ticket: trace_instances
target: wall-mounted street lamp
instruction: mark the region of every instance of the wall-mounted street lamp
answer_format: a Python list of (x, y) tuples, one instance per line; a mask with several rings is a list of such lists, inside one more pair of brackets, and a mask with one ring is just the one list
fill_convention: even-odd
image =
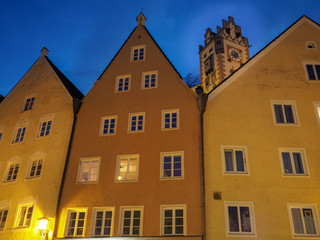
[(38, 219), (39, 221), (39, 225), (38, 227), (39, 231), (41, 240), (42, 239), (46, 239), (46, 240), (48, 239), (48, 235), (49, 231), (47, 228), (47, 227), (49, 220), (48, 218), (44, 217)]

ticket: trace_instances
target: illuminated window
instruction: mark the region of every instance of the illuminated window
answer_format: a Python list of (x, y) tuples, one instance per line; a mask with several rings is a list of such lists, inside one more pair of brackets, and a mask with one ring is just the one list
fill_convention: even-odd
[(129, 115), (129, 127), (128, 131), (131, 132), (143, 132), (144, 130), (144, 119), (145, 113), (132, 113), (130, 114)]
[(143, 211), (143, 207), (137, 207), (133, 208), (129, 207), (121, 207), (121, 231), (120, 235), (123, 236), (138, 236), (142, 235), (142, 231)]
[(38, 138), (41, 137), (47, 136), (51, 133), (50, 132), (52, 125), (52, 120), (45, 120), (47, 121), (42, 121), (39, 126), (39, 128), (37, 136)]
[(27, 111), (32, 109), (35, 99), (35, 97), (31, 97), (33, 98), (28, 98), (25, 103), (24, 106), (24, 111)]
[(295, 102), (293, 101), (272, 101), (273, 111), (273, 113), (275, 124), (279, 124), (293, 125), (297, 125), (298, 121), (295, 105)]
[(307, 64), (305, 65), (307, 72), (308, 76), (308, 80), (320, 80), (320, 65), (318, 64)]
[(158, 83), (157, 77), (158, 79), (158, 73), (156, 72), (146, 72), (148, 73), (143, 73), (142, 89), (143, 88), (156, 88), (157, 86), (157, 81)]
[(131, 48), (131, 61), (143, 61), (145, 58), (145, 46), (136, 46)]
[(172, 178), (182, 178), (184, 177), (184, 173), (183, 164), (184, 166), (183, 152), (169, 152), (167, 153), (161, 153), (161, 178), (169, 179)]
[(12, 143), (16, 143), (23, 142), (25, 135), (26, 130), (26, 126), (20, 126), (22, 127), (18, 127), (16, 130), (13, 141), (12, 142)]
[(40, 177), (42, 169), (43, 161), (42, 157), (41, 159), (33, 159), (31, 162), (30, 170), (29, 170), (28, 174), (28, 178), (35, 178)]
[(109, 116), (107, 117), (103, 117), (101, 121), (100, 134), (101, 135), (114, 135), (116, 132), (116, 128), (117, 116)]
[(283, 175), (290, 176), (291, 175), (299, 176), (308, 175), (308, 173), (304, 154), (303, 150), (295, 149), (280, 149), (281, 158), (282, 170)]
[(66, 236), (69, 237), (74, 237), (83, 236), (84, 234), (85, 220), (86, 216), (86, 212), (85, 211), (77, 210), (69, 210), (68, 212), (66, 224)]
[(113, 209), (111, 208), (107, 208), (105, 209), (95, 209), (94, 212), (94, 221), (93, 236), (112, 236), (113, 214)]
[(162, 113), (162, 130), (167, 130), (178, 129), (179, 127), (179, 110), (163, 110)]
[(310, 237), (314, 236), (314, 237), (319, 235), (319, 228), (317, 219), (317, 212), (314, 205), (289, 204), (291, 205), (287, 206), (289, 207), (289, 219), (290, 217), (291, 230), (294, 237)]
[(80, 162), (78, 178), (78, 182), (97, 182), (99, 178), (100, 160), (100, 158), (93, 158), (91, 159), (81, 159)]
[(8, 214), (9, 209), (7, 208), (4, 208), (0, 209), (0, 231), (3, 230), (4, 230), (6, 222), (6, 221)]
[(162, 235), (186, 235), (186, 211), (185, 206), (180, 206), (176, 205), (178, 206), (161, 206), (161, 210), (162, 220), (161, 225), (162, 223)]
[(234, 235), (255, 235), (255, 227), (254, 220), (253, 205), (252, 203), (238, 202), (225, 202), (225, 206), (227, 214), (226, 213), (227, 221), (227, 233), (229, 236)]
[(244, 174), (248, 173), (247, 169), (246, 158), (246, 152), (244, 147), (223, 146), (224, 172), (228, 174)]
[(5, 177), (4, 182), (12, 182), (16, 181), (19, 169), (20, 164), (18, 163), (10, 163), (8, 167), (7, 173)]
[(33, 213), (33, 208), (34, 208), (33, 204), (29, 204), (31, 205), (25, 205), (19, 206), (18, 216), (17, 219), (16, 223), (16, 227), (28, 227), (30, 226)]
[(125, 92), (130, 90), (130, 75), (126, 75), (124, 76), (118, 76), (116, 79), (116, 92)]
[(126, 156), (118, 156), (117, 170), (116, 179), (118, 181), (129, 181), (138, 180), (138, 175), (139, 159), (139, 155), (130, 155)]
[(320, 125), (320, 102), (316, 102), (312, 103), (314, 104), (315, 111), (317, 120), (318, 122), (319, 127)]

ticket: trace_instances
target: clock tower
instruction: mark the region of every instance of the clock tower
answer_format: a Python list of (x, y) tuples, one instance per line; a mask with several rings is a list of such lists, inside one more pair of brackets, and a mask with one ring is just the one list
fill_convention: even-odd
[(233, 17), (228, 17), (228, 21), (224, 20), (222, 21), (223, 25), (222, 28), (217, 25), (217, 33), (212, 32), (212, 31), (209, 27), (206, 31), (205, 36), (204, 46), (199, 45), (200, 69), (201, 86), (207, 94), (209, 92), (215, 87), (247, 61), (249, 58), (249, 48), (248, 39), (242, 36), (241, 27), (235, 24)]

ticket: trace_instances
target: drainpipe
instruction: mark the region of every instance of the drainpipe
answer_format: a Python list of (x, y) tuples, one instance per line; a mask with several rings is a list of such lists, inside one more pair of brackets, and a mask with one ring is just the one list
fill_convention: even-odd
[(200, 141), (201, 161), (201, 178), (202, 176), (201, 182), (202, 200), (201, 204), (202, 210), (202, 240), (206, 240), (206, 215), (205, 194), (205, 178), (204, 157), (204, 133), (203, 124), (204, 114), (206, 107), (207, 99), (208, 97), (206, 93), (204, 93), (202, 87), (198, 86), (200, 87), (197, 87), (196, 91), (198, 95), (198, 105), (200, 112)]
[(57, 219), (57, 218), (59, 214), (59, 210), (61, 201), (61, 197), (63, 189), (64, 183), (66, 176), (67, 169), (69, 161), (69, 157), (71, 150), (72, 143), (74, 132), (75, 127), (77, 118), (77, 115), (81, 105), (81, 99), (78, 99), (74, 98), (73, 101), (73, 105), (74, 119), (70, 137), (67, 155), (61, 182), (58, 198), (57, 206), (56, 211), (56, 215), (54, 231), (52, 239), (57, 239), (57, 233), (59, 226), (60, 219)]

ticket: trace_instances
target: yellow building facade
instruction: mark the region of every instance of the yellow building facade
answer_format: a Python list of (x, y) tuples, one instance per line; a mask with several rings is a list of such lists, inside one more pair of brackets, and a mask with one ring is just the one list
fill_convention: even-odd
[(41, 232), (51, 239), (54, 228), (56, 211), (60, 187), (74, 119), (74, 110), (83, 95), (57, 68), (48, 58), (48, 50), (43, 47), (40, 57), (10, 92), (0, 104), (0, 215), (0, 239), (10, 240), (14, 239), (21, 240), (40, 239), (39, 219), (48, 219), (47, 232)]
[(245, 239), (274, 240), (299, 239), (318, 239), (320, 235), (319, 213), (320, 195), (320, 177), (318, 173), (320, 166), (320, 53), (320, 28), (318, 24), (303, 16), (233, 74), (219, 85), (209, 94), (206, 111), (204, 115), (204, 148), (206, 191), (206, 239), (213, 239)]
[(137, 26), (133, 31), (84, 99), (78, 115), (57, 217), (57, 230), (54, 235), (57, 239), (80, 238), (106, 238), (111, 237), (169, 239), (189, 239), (200, 240), (202, 235), (203, 217), (201, 186), (200, 112), (198, 108), (198, 96), (186, 86), (181, 77), (159, 47), (146, 28), (144, 15), (140, 14), (137, 19)]

